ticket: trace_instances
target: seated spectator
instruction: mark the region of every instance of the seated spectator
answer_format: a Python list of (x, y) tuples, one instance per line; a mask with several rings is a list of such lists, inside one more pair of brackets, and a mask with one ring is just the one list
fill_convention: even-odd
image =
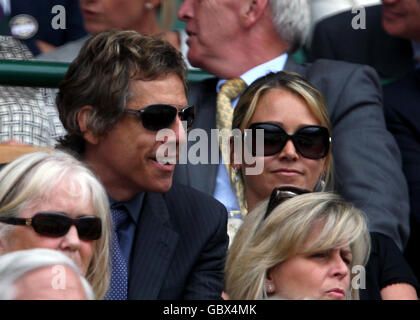
[[(34, 56), (54, 49), (55, 47), (63, 45), (68, 42), (76, 40), (86, 35), (78, 2), (74, 0), (46, 0), (38, 1), (16, 0), (2, 0), (0, 3), (0, 10), (3, 3), (3, 9), (8, 16), (9, 24), (7, 32), (14, 37), (23, 41), (28, 47)], [(60, 10), (56, 11), (58, 7)]]
[[(85, 0), (79, 0), (85, 27), (88, 32), (92, 35), (105, 31), (114, 29), (129, 30), (133, 30), (142, 34), (155, 35), (161, 35), (175, 47), (185, 54), (187, 49), (186, 42), (187, 35), (184, 30), (174, 31), (170, 31), (175, 17), (175, 6), (176, 4), (174, 0)], [(79, 40), (72, 42), (53, 51), (39, 56), (39, 60), (70, 62), (74, 60), (83, 45), (90, 36), (88, 36)], [(161, 24), (158, 20), (158, 12), (161, 17)]]
[[(244, 198), (240, 199), (249, 210), (253, 210), (258, 203), (268, 198), (275, 187), (282, 186), (290, 186), (311, 191), (324, 190), (332, 171), (332, 157), (330, 145), (330, 124), (327, 111), (321, 93), (307, 81), (295, 74), (281, 72), (276, 74), (270, 74), (255, 81), (242, 95), (234, 112), (232, 128), (244, 132), (247, 128), (253, 140), (258, 130), (263, 130), (264, 140), (250, 143), (248, 134), (244, 144), (243, 152), (232, 150), (232, 159), (239, 158), (237, 162), (232, 161), (232, 167), (236, 172), (233, 187), (237, 189), (244, 188)], [(417, 299), (415, 288), (418, 284), (405, 260), (393, 241), (381, 233), (371, 232), (373, 245), (366, 271), (366, 290), (361, 290), (361, 299)], [(253, 166), (263, 168), (261, 174), (256, 174), (250, 170)], [(255, 163), (246, 163), (247, 153), (255, 157)], [(264, 150), (254, 149), (263, 144)]]
[[(337, 195), (321, 192), (298, 195), (289, 199), (291, 192), (275, 189), (269, 201), (265, 201), (247, 215), (228, 253), (226, 268), (226, 293), (232, 299), (256, 300), (270, 298), (331, 300), (358, 299), (358, 288), (353, 287), (353, 280), (358, 273), (354, 271), (353, 267), (363, 268), (368, 257), (369, 249), (369, 235), (365, 218), (363, 213), (343, 200)], [(282, 196), (283, 191), (287, 193), (286, 197)], [(358, 276), (364, 276), (363, 272)]]
[[(400, 78), (409, 72), (413, 67), (413, 58), (412, 45), (408, 40), (388, 34), (384, 29), (381, 22), (382, 18), (382, 5), (376, 5), (365, 8), (366, 16), (364, 16), (364, 28), (355, 29), (353, 21), (360, 12), (353, 13), (351, 10), (326, 18), (317, 24), (313, 36), (313, 40), (311, 44), (308, 48), (308, 61), (314, 61), (317, 59), (331, 59), (369, 65), (376, 69), (381, 78), (385, 80), (392, 80)], [(358, 19), (357, 23), (362, 23)]]
[[(59, 119), (57, 110), (54, 101), (54, 95), (52, 90), (48, 88), (43, 88), (12, 86), (0, 86), (0, 143), (7, 143), (12, 140), (25, 144), (37, 146), (55, 146), (57, 139), (65, 134), (65, 130)], [(10, 37), (3, 37), (0, 43), (0, 59), (8, 59), (27, 60), (33, 57), (24, 44), (18, 40)]]
[[(402, 250), (408, 238), (409, 228), (409, 210), (407, 185), (401, 167), (401, 161), (398, 148), (393, 137), (386, 129), (383, 113), (380, 84), (377, 74), (371, 67), (330, 60), (318, 60), (312, 64), (297, 65), (289, 55), (300, 47), (309, 29), (310, 9), (307, 0), (274, 0), (254, 2), (231, 0), (232, 6), (227, 6), (224, 2), (184, 0), (178, 10), (178, 17), (185, 22), (189, 37), (188, 42), (189, 46), (188, 57), (193, 66), (199, 67), (217, 77), (191, 84), (189, 92), (189, 103), (197, 107), (197, 112), (193, 128), (203, 128), (210, 138), (214, 128), (229, 130), (231, 126), (232, 109), (244, 88), (269, 72), (288, 71), (297, 72), (318, 88), (325, 98), (334, 134), (333, 147), (335, 170), (335, 188), (344, 199), (354, 204), (368, 216), (370, 230), (386, 235)], [(195, 188), (212, 195), (225, 204), (231, 213), (241, 209), (231, 188), (224, 153), (220, 156), (210, 151), (207, 163), (180, 165), (176, 168), (175, 181)], [(243, 20), (231, 18), (240, 16), (242, 12), (250, 12)], [(214, 164), (213, 158), (219, 158), (218, 164)], [(207, 150), (215, 149), (209, 144)], [(189, 141), (188, 147), (195, 142)]]
[[(107, 299), (220, 299), (223, 286), (223, 269), (228, 241), (226, 227), (227, 216), (226, 209), (212, 197), (185, 186), (172, 184), (174, 167), (180, 156), (180, 149), (186, 141), (186, 133), (182, 121), (190, 128), (194, 119), (194, 107), (188, 105), (186, 95), (186, 68), (182, 54), (165, 40), (131, 31), (108, 31), (96, 35), (87, 42), (69, 68), (60, 86), (57, 101), (60, 117), (68, 133), (61, 141), (61, 147), (76, 153), (95, 173), (103, 183), (108, 195), (112, 213), (114, 235), (111, 286)], [(174, 134), (163, 139), (158, 138), (163, 128)], [(162, 152), (167, 146), (170, 150), (166, 155), (170, 158), (162, 160)]]
[(107, 196), (102, 186), (91, 172), (71, 155), (59, 151), (30, 153), (13, 161), (1, 169), (0, 174), (0, 254), (30, 248), (47, 248), (61, 251), (72, 259), (92, 286), (97, 299), (102, 298), (107, 290), (109, 279), (109, 212)]
[(31, 249), (11, 252), (0, 256), (0, 300), (94, 300), (95, 296), (92, 288), (88, 282), (82, 275), (79, 269), (73, 260), (59, 251), (47, 249)]
[(419, 107), (420, 91), (420, 5), (419, 1), (413, 1), (405, 0), (393, 1), (383, 0), (383, 6), (384, 10), (383, 23), (385, 30), (392, 35), (404, 38), (411, 42), (415, 50), (416, 63), (415, 69), (402, 79), (383, 87), (384, 97), (384, 109), (387, 126), (395, 138), (401, 151), (403, 164), (403, 169), (408, 182), (410, 197), (411, 219), (411, 234), (406, 248), (405, 255), (408, 261), (413, 268), (415, 273), (418, 278), (420, 277), (420, 265), (418, 257), (418, 245), (420, 242), (420, 199), (419, 195), (420, 187), (420, 111)]

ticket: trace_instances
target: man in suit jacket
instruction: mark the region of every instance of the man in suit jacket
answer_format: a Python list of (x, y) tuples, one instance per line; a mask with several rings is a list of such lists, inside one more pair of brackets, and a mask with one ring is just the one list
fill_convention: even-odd
[[(420, 168), (420, 60), (418, 60), (416, 69), (400, 80), (384, 86), (384, 106), (385, 116), (388, 128), (395, 137), (401, 151), (403, 162), (403, 169), (408, 182), (410, 197), (411, 219), (411, 233), (405, 253), (406, 259), (412, 266), (417, 277), (420, 278), (420, 264), (418, 261), (418, 244), (420, 240), (420, 200), (419, 196)], [(395, 1), (383, 0), (384, 11), (383, 24), (386, 31), (393, 35), (405, 38), (418, 46), (420, 42), (420, 2), (404, 0)], [(420, 52), (417, 52), (417, 58), (420, 58)]]
[[(128, 268), (128, 288), (126, 293), (128, 299), (220, 299), (223, 286), (223, 269), (228, 240), (226, 227), (227, 215), (225, 207), (209, 196), (188, 187), (172, 185), (172, 178), (179, 147), (186, 141), (186, 135), (180, 119), (192, 121), (191, 108), (187, 107), (185, 69), (182, 55), (166, 41), (142, 35), (134, 31), (110, 31), (96, 35), (88, 41), (70, 67), (59, 89), (57, 104), (62, 121), (69, 134), (61, 141), (62, 147), (77, 153), (93, 170), (104, 184), (110, 198), (111, 211), (123, 214), (125, 221), (121, 227), (114, 224), (120, 250), (114, 248), (113, 267), (117, 270), (120, 264), (116, 260), (118, 250)], [(159, 129), (170, 129), (174, 134), (167, 137), (162, 141), (157, 138)], [(125, 281), (118, 280), (119, 274), (113, 272), (111, 279), (111, 293), (115, 285), (123, 285)], [(164, 154), (168, 159), (159, 158), (159, 150), (166, 146), (170, 149)]]
[[(249, 84), (265, 73), (283, 70), (297, 72), (313, 83), (324, 95), (333, 127), (333, 150), (336, 174), (335, 179), (337, 191), (366, 212), (369, 218), (371, 231), (380, 232), (392, 238), (401, 250), (408, 237), (408, 195), (406, 182), (402, 173), (400, 155), (394, 139), (386, 129), (382, 109), (381, 89), (376, 72), (370, 67), (328, 60), (320, 60), (313, 64), (305, 65), (296, 65), (287, 54), (300, 46), (305, 38), (309, 25), (309, 8), (306, 0), (293, 1), (279, 0), (275, 1), (259, 0), (250, 2), (232, 1), (232, 7), (224, 3), (217, 4), (209, 1), (198, 2), (190, 0), (185, 0), (179, 9), (178, 14), (179, 18), (186, 22), (189, 48), (188, 57), (191, 63), (223, 79), (240, 77)], [(195, 127), (203, 128), (208, 131), (215, 126), (216, 102), (216, 86), (220, 86), (219, 79), (210, 79), (193, 85), (190, 91), (189, 102), (197, 107)], [(176, 174), (176, 180), (213, 195), (220, 188), (223, 165), (189, 165), (178, 166)], [(276, 17), (280, 22), (275, 25), (270, 17)], [(229, 185), (229, 181), (225, 180), (225, 185)]]
[(400, 78), (409, 72), (413, 67), (413, 54), (411, 44), (409, 40), (389, 35), (384, 29), (381, 22), (382, 18), (382, 5), (369, 6), (365, 8), (366, 15), (365, 20), (366, 24), (364, 29), (354, 29), (352, 23), (353, 19), (357, 18), (358, 11), (353, 14), (351, 10), (326, 18), (318, 23), (315, 28), (311, 44), (308, 50), (308, 61), (314, 61), (321, 58), (326, 59), (341, 60), (356, 63), (369, 65), (376, 69), (381, 78), (390, 79)]
[(396, 138), (398, 144), (402, 154), (403, 164), (403, 169), (408, 182), (410, 197), (411, 219), (411, 235), (405, 252), (407, 260), (412, 264), (413, 270), (418, 278), (420, 277), (420, 265), (418, 262), (418, 246), (420, 238), (420, 132), (420, 68), (408, 74), (406, 77), (394, 83), (384, 86), (384, 106), (385, 116), (388, 128)]
[[(204, 69), (219, 78), (205, 80), (192, 86), (189, 95), (189, 102), (197, 107), (195, 127), (209, 131), (216, 126), (216, 94), (225, 79), (241, 78), (248, 85), (262, 75), (282, 70), (298, 72), (314, 84), (324, 95), (333, 128), (332, 134), (336, 189), (343, 197), (365, 211), (369, 219), (370, 231), (380, 233), (389, 241), (393, 241), (402, 249), (407, 240), (409, 231), (409, 214), (407, 185), (401, 167), (400, 153), (393, 137), (386, 129), (382, 108), (381, 90), (377, 73), (370, 67), (335, 61), (321, 60), (309, 65), (296, 65), (287, 54), (297, 49), (306, 38), (310, 23), (310, 11), (306, 0), (201, 1), (185, 0), (179, 8), (178, 17), (185, 22), (189, 46), (188, 59), (192, 65)], [(219, 160), (219, 164), (179, 165), (176, 170), (176, 180), (213, 195), (227, 206), (230, 211), (238, 208), (224, 164)], [(414, 287), (405, 283), (384, 287), (381, 291), (382, 298), (396, 298), (402, 294), (406, 297), (416, 297)]]

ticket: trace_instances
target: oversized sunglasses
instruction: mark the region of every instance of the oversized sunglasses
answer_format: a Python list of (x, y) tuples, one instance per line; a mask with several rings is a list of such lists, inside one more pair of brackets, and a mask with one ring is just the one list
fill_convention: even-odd
[(305, 189), (301, 189), (296, 187), (290, 186), (281, 186), (273, 189), (269, 201), (263, 220), (265, 220), (276, 207), (286, 200), (302, 194), (309, 193), (310, 191)]
[(0, 222), (15, 225), (22, 225), (31, 226), (38, 233), (45, 236), (54, 237), (60, 237), (66, 235), (72, 225), (75, 225), (80, 239), (89, 240), (97, 240), (101, 237), (102, 227), (101, 218), (94, 216), (84, 216), (77, 218), (72, 218), (60, 212), (40, 212), (35, 214), (32, 218), (2, 217), (0, 217)]
[(149, 130), (154, 131), (158, 131), (162, 129), (170, 127), (174, 122), (178, 113), (181, 120), (187, 122), (187, 129), (190, 129), (194, 121), (195, 115), (195, 110), (194, 106), (186, 106), (178, 111), (177, 107), (181, 107), (180, 105), (158, 104), (152, 104), (140, 110), (136, 110), (128, 109), (123, 110), (124, 113), (131, 114), (135, 115), (140, 118), (144, 127)]
[(288, 135), (283, 128), (275, 124), (267, 122), (258, 122), (250, 125), (249, 129), (252, 134), (252, 139), (246, 138), (248, 149), (254, 157), (256, 154), (256, 130), (260, 129), (264, 130), (264, 156), (270, 156), (278, 153), (282, 151), (288, 140), (292, 140), (294, 146), (297, 152), (306, 158), (313, 159), (319, 159), (323, 158), (328, 154), (331, 138), (328, 129), (322, 126), (305, 126), (296, 131), (293, 135)]

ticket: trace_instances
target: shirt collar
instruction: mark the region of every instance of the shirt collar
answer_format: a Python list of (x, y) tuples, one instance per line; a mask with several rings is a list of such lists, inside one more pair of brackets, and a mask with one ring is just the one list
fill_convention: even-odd
[(108, 196), (109, 201), (111, 209), (113, 207), (124, 206), (127, 211), (134, 222), (136, 224), (138, 222), (143, 203), (145, 193), (140, 193), (135, 196), (131, 199), (123, 202), (114, 200), (108, 194)]
[[(256, 80), (261, 77), (271, 72), (278, 72), (283, 70), (287, 60), (289, 54), (285, 53), (280, 56), (273, 59), (267, 62), (257, 66), (246, 72), (239, 77), (249, 86)], [(216, 91), (219, 92), (221, 87), (223, 83), (227, 81), (226, 79), (220, 79), (217, 84)]]

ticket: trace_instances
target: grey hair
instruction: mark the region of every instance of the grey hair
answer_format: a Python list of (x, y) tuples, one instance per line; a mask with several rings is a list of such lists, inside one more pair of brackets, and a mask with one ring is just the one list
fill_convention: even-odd
[(31, 249), (29, 250), (20, 250), (5, 254), (0, 256), (0, 300), (11, 300), (15, 299), (17, 292), (15, 285), (16, 281), (29, 272), (46, 267), (58, 265), (67, 266), (73, 270), (77, 274), (85, 293), (87, 300), (95, 300), (95, 295), (92, 288), (86, 279), (84, 278), (76, 264), (68, 257), (64, 254), (56, 250), (48, 249)]
[(311, 13), (309, 0), (269, 0), (272, 18), (274, 24), (277, 32), (281, 38), (288, 42), (290, 46), (289, 52), (294, 52), (302, 46), (308, 36), (311, 24)]
[[(103, 228), (101, 238), (97, 240), (93, 256), (85, 276), (92, 286), (98, 299), (102, 298), (107, 291), (110, 277), (109, 264), (109, 247), (111, 231), (108, 197), (102, 185), (92, 172), (81, 162), (71, 155), (62, 151), (54, 150), (50, 152), (36, 152), (27, 154), (18, 158), (7, 165), (0, 172), (0, 217), (18, 217), (21, 212), (26, 209), (48, 199), (53, 189), (63, 181), (69, 182), (66, 190), (70, 196), (78, 195), (78, 201), (82, 203), (91, 202), (93, 207), (93, 214), (101, 219)], [(15, 226), (0, 223), (0, 247), (7, 251), (8, 236)]]

